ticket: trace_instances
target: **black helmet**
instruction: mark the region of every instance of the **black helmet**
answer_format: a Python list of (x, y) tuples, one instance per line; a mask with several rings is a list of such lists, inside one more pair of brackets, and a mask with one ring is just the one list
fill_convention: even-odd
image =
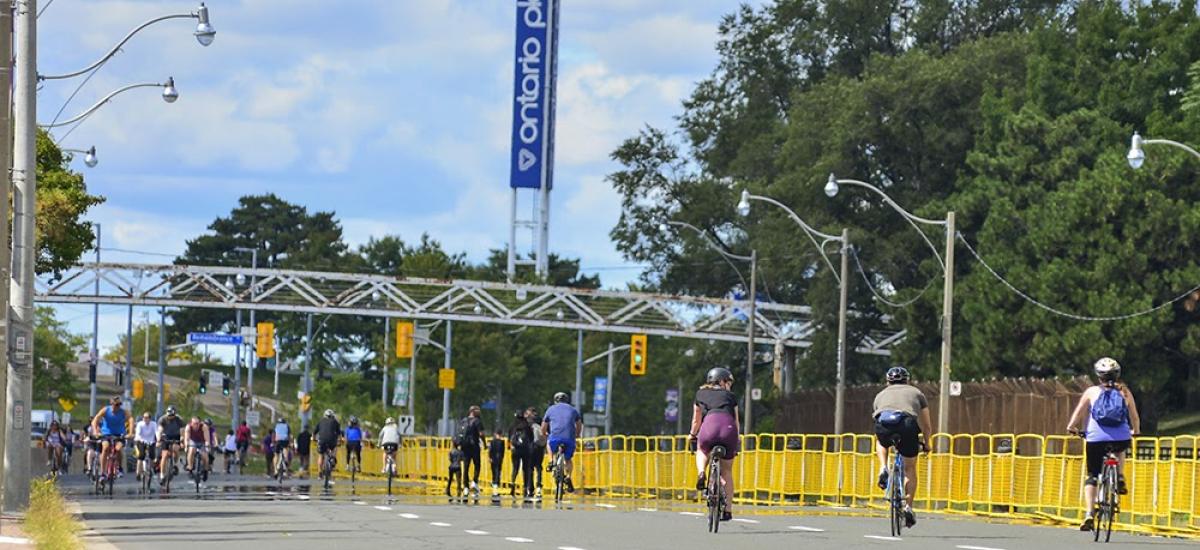
[(904, 383), (908, 381), (910, 377), (909, 371), (902, 366), (897, 365), (889, 369), (886, 374), (886, 379), (889, 384)]
[(554, 403), (569, 403), (569, 396), (564, 392), (557, 392), (554, 396)]
[(714, 367), (709, 370), (706, 375), (706, 384), (714, 384), (726, 381), (732, 381), (733, 377), (732, 373), (729, 369), (722, 367)]

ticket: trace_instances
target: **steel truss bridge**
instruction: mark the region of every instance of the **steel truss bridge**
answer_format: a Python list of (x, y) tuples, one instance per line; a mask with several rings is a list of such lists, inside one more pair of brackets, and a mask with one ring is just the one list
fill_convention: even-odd
[[(53, 276), (40, 276), (35, 286), (37, 303), (133, 305), (143, 307), (204, 308), (386, 317), (420, 320), (443, 320), (620, 333), (643, 333), (662, 336), (744, 342), (747, 338), (747, 309), (744, 301), (550, 286), (459, 280), (441, 280), (356, 273), (301, 271), (280, 269), (123, 263), (85, 263)], [(756, 304), (754, 337), (757, 342), (803, 348), (811, 346), (811, 337), (818, 327), (810, 307), (763, 302)], [(904, 331), (883, 331), (867, 335), (855, 351), (865, 354), (890, 355), (892, 347), (904, 338)]]

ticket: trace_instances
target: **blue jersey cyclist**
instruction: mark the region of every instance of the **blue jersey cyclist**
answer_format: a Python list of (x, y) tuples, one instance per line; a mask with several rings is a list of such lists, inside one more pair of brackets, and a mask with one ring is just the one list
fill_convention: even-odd
[(567, 393), (559, 392), (554, 395), (555, 404), (548, 408), (543, 416), (542, 431), (548, 434), (548, 448), (552, 453), (563, 452), (565, 460), (565, 483), (567, 492), (574, 492), (574, 487), (571, 478), (573, 467), (573, 458), (576, 448), (576, 438), (582, 430), (582, 417), (578, 410), (571, 405)]
[(101, 457), (108, 451), (111, 442), (114, 452), (121, 452), (130, 421), (130, 417), (121, 406), (122, 402), (120, 396), (115, 396), (110, 401), (110, 405), (105, 407), (96, 414), (91, 423), (92, 433), (98, 433), (102, 439), (101, 444)]
[(347, 472), (351, 467), (350, 460), (352, 453), (357, 459), (356, 463), (361, 467), (362, 460), (361, 455), (362, 451), (363, 431), (360, 426), (358, 418), (352, 415), (349, 420), (349, 425), (345, 431)]

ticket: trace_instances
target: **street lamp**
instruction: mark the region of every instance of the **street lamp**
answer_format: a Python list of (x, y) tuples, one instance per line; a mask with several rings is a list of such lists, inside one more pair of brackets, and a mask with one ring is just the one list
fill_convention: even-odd
[(83, 154), (85, 155), (84, 160), (85, 165), (90, 168), (94, 167), (99, 163), (96, 154), (96, 148), (93, 146), (86, 150), (74, 149), (64, 149), (61, 151), (72, 153)]
[[(659, 225), (659, 232), (665, 236), (669, 234), (669, 225), (688, 228), (700, 235), (708, 246), (720, 254), (725, 261), (732, 267), (742, 281), (748, 301), (747, 334), (747, 370), (744, 401), (746, 413), (742, 423), (743, 433), (747, 434), (751, 433), (752, 419), (753, 358), (754, 352), (754, 333), (756, 314), (757, 249), (752, 249), (749, 256), (739, 255), (728, 252), (712, 241), (706, 233), (698, 227), (682, 221), (668, 220)], [(750, 264), (751, 272), (749, 285), (731, 260), (745, 261)], [(748, 212), (749, 204), (745, 203), (745, 212)], [(739, 212), (743, 211), (741, 202), (739, 204)]]
[[(834, 434), (841, 434), (844, 430), (845, 390), (847, 357), (846, 344), (846, 323), (848, 304), (849, 265), (848, 258), (850, 243), (848, 229), (844, 228), (841, 237), (824, 233), (810, 226), (791, 209), (777, 200), (765, 196), (753, 195), (747, 190), (743, 190), (736, 209), (744, 217), (750, 214), (750, 200), (763, 201), (783, 209), (797, 223), (835, 275), (839, 288), (838, 340), (837, 348), (838, 358), (835, 398)], [(824, 248), (830, 242), (841, 242), (840, 276), (834, 269), (832, 263), (826, 254)], [(816, 238), (822, 239), (819, 243)]]
[(105, 104), (112, 100), (116, 96), (129, 90), (146, 87), (153, 87), (162, 88), (161, 94), (164, 101), (168, 103), (173, 103), (178, 99), (179, 95), (172, 77), (169, 77), (165, 83), (143, 83), (128, 85), (118, 89), (110, 93), (81, 113), (67, 120), (45, 124), (39, 124), (38, 126), (46, 129), (64, 126), (80, 121), (92, 114)]
[[(955, 213), (951, 211), (947, 212), (945, 220), (934, 220), (917, 216), (904, 209), (882, 190), (875, 186), (862, 181), (837, 177), (831, 173), (823, 191), (831, 198), (837, 195), (841, 185), (850, 185), (865, 188), (877, 194), (894, 210), (913, 226), (929, 246), (944, 269), (944, 280), (941, 361), (939, 389), (939, 405), (937, 427), (937, 433), (948, 433), (950, 390), (953, 290), (954, 250), (955, 228)], [(916, 223), (945, 227), (945, 260), (938, 254), (937, 249)]]
[(1183, 150), (1200, 160), (1200, 152), (1189, 146), (1176, 141), (1165, 139), (1143, 139), (1136, 131), (1131, 138), (1131, 147), (1127, 155), (1127, 159), (1130, 165), (1134, 170), (1138, 169), (1143, 165), (1145, 158), (1145, 154), (1143, 149), (1143, 145), (1150, 144), (1163, 144), (1170, 145)]

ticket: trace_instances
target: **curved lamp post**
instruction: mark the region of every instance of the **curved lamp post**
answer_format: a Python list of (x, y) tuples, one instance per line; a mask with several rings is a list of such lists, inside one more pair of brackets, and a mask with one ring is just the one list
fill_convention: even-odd
[[(939, 407), (937, 425), (937, 433), (948, 433), (948, 421), (949, 415), (952, 324), (954, 251), (955, 225), (955, 213), (951, 211), (947, 212), (945, 220), (934, 220), (917, 216), (904, 209), (879, 188), (866, 182), (850, 179), (838, 178), (831, 173), (824, 189), (826, 195), (832, 198), (838, 194), (841, 184), (861, 187), (876, 193), (894, 210), (903, 216), (908, 223), (914, 227), (933, 251), (944, 271), (944, 281), (941, 362), (939, 390)], [(924, 233), (917, 227), (916, 223), (945, 227), (946, 236), (944, 260), (937, 252), (936, 248)]]
[[(752, 249), (750, 256), (737, 255), (724, 250), (709, 238), (705, 232), (696, 226), (680, 221), (669, 220), (659, 225), (659, 231), (665, 235), (669, 232), (668, 225), (687, 227), (700, 235), (708, 246), (718, 252), (733, 269), (737, 274), (747, 292), (748, 305), (747, 332), (748, 349), (747, 354), (747, 370), (745, 390), (745, 416), (742, 423), (743, 434), (751, 434), (752, 419), (752, 406), (754, 334), (756, 309), (757, 250)], [(731, 260), (749, 262), (751, 270), (749, 285), (742, 276), (740, 272), (733, 264)]]
[(1145, 154), (1143, 149), (1143, 145), (1152, 144), (1161, 144), (1170, 145), (1183, 150), (1200, 160), (1200, 152), (1193, 148), (1182, 143), (1166, 139), (1144, 139), (1136, 132), (1132, 135), (1131, 146), (1126, 158), (1133, 169), (1138, 169), (1143, 165), (1145, 158)]
[[(816, 248), (837, 279), (839, 286), (838, 338), (837, 350), (838, 358), (835, 403), (834, 433), (839, 435), (844, 432), (845, 390), (847, 354), (846, 347), (846, 323), (848, 304), (849, 265), (848, 254), (850, 243), (848, 229), (844, 228), (840, 237), (819, 231), (809, 225), (791, 209), (782, 203), (769, 197), (750, 194), (748, 190), (743, 190), (737, 208), (740, 215), (748, 217), (750, 210), (750, 201), (754, 200), (766, 202), (782, 209), (797, 223)], [(824, 251), (824, 246), (830, 242), (841, 242), (840, 276), (834, 269), (832, 263)], [(816, 238), (822, 239), (819, 243)]]
[(64, 126), (80, 121), (92, 114), (105, 104), (121, 93), (134, 89), (146, 87), (151, 87), (162, 88), (161, 96), (166, 103), (173, 103), (178, 99), (179, 95), (174, 82), (173, 77), (169, 77), (165, 83), (143, 83), (128, 85), (118, 89), (110, 93), (81, 113), (70, 119), (49, 124), (39, 124), (38, 126), (42, 128), (52, 128)]
[(82, 69), (74, 72), (56, 75), (38, 75), (38, 80), (56, 80), (67, 79), (82, 75), (99, 68), (116, 55), (127, 42), (140, 31), (158, 22), (174, 19), (187, 18), (193, 18), (199, 20), (193, 33), (199, 44), (206, 47), (213, 42), (216, 32), (210, 22), (208, 9), (202, 1), (196, 11), (162, 16), (151, 19), (134, 28), (121, 40), (97, 61)]
[(95, 145), (86, 150), (74, 149), (62, 149), (63, 152), (81, 154), (85, 155), (84, 160), (85, 165), (90, 168), (95, 167), (98, 163), (98, 159), (96, 155), (96, 150)]

